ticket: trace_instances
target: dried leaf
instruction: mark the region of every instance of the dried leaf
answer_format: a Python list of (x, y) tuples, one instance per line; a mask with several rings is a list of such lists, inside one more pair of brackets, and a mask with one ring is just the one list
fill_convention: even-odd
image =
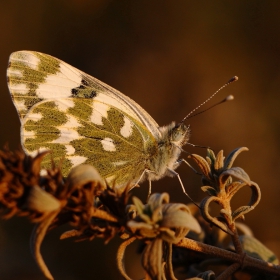
[(166, 193), (155, 193), (150, 196), (147, 202), (148, 206), (149, 205), (152, 212), (156, 209), (163, 204), (168, 203), (169, 201), (169, 194), (165, 192)]
[(251, 183), (251, 181), (248, 175), (242, 168), (238, 167), (232, 167), (232, 168), (225, 170), (221, 175), (219, 179), (222, 181), (224, 181), (226, 180), (223, 180), (223, 176), (232, 176), (236, 178), (245, 182), (250, 185)]
[(216, 156), (216, 159), (214, 163), (214, 169), (219, 172), (219, 171), (223, 169), (224, 163), (224, 159), (223, 150), (220, 150)]
[(215, 225), (225, 232), (231, 235), (233, 235), (233, 232), (228, 228), (226, 224), (222, 222), (218, 219), (209, 214), (209, 206), (212, 202), (216, 202), (219, 204), (220, 204), (220, 200), (218, 197), (212, 196), (211, 197), (207, 197), (202, 200), (200, 204), (201, 212), (202, 217), (211, 224), (213, 224)]
[(209, 193), (208, 194), (208, 195), (213, 196), (217, 196), (217, 192), (216, 189), (210, 186), (203, 186), (201, 187), (202, 191)]
[(248, 151), (249, 149), (245, 147), (239, 147), (241, 148), (237, 148), (232, 151), (226, 158), (224, 162), (224, 168), (226, 169), (231, 168), (232, 165), (236, 158), (240, 153), (244, 151)]
[(151, 278), (153, 280), (162, 280), (163, 278), (164, 272), (162, 268), (162, 256), (163, 252), (162, 249), (163, 243), (162, 239), (158, 238), (156, 238), (147, 244), (144, 251), (142, 258), (142, 265)]
[(31, 252), (34, 258), (40, 269), (44, 275), (47, 279), (52, 280), (54, 279), (47, 267), (44, 261), (40, 251), (41, 244), (44, 238), (46, 233), (49, 226), (52, 222), (59, 212), (60, 211), (54, 211), (49, 214), (44, 220), (36, 225), (33, 230), (30, 241), (31, 246)]
[(177, 280), (177, 279), (174, 274), (173, 270), (172, 257), (172, 245), (171, 243), (167, 243), (166, 246), (166, 258), (165, 273), (166, 279), (171, 280)]
[(199, 224), (196, 219), (192, 216), (187, 206), (183, 204), (176, 203), (172, 204), (166, 204), (164, 205), (162, 210), (163, 214), (163, 219), (160, 225), (163, 227), (172, 228), (183, 228), (187, 230), (191, 230), (197, 233), (201, 233), (201, 228)]
[(28, 209), (42, 213), (46, 213), (54, 211), (59, 209), (61, 205), (60, 201), (50, 194), (48, 193), (38, 186), (33, 186), (35, 187), (32, 187), (26, 200), (25, 205)]
[[(274, 253), (258, 240), (255, 237), (246, 235), (240, 235), (239, 238), (241, 242), (242, 246), (244, 250), (249, 256), (268, 262), (278, 265), (279, 261)], [(229, 248), (233, 249), (233, 246)]]
[(210, 180), (211, 178), (210, 176), (211, 172), (211, 168), (210, 170), (209, 164), (204, 158), (200, 156), (195, 154), (192, 154), (188, 156), (193, 159), (196, 162), (204, 176), (208, 178)]

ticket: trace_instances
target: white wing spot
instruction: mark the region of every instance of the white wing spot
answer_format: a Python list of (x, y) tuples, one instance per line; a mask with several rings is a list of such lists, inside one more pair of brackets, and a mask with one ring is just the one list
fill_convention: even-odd
[(82, 138), (78, 132), (74, 129), (68, 127), (60, 126), (58, 127), (57, 127), (60, 131), (60, 136), (56, 139), (51, 142), (52, 143), (66, 144), (74, 140)]
[(128, 138), (130, 135), (131, 137), (132, 132), (132, 129), (133, 125), (131, 121), (126, 117), (124, 117), (124, 124), (120, 131), (120, 133), (123, 137)]
[(120, 166), (124, 165), (129, 161), (119, 161), (117, 162), (112, 162), (112, 165), (116, 166)]
[(64, 124), (61, 126), (56, 127), (60, 130), (60, 136), (56, 139), (52, 141), (52, 143), (56, 143), (65, 144), (69, 143), (74, 140), (78, 139), (83, 138), (78, 132), (77, 129), (80, 125), (76, 117), (69, 115), (67, 115), (68, 121)]
[(107, 113), (110, 108), (109, 106), (103, 103), (99, 102), (93, 102), (93, 108), (92, 113), (90, 118), (91, 122), (97, 125), (103, 125), (102, 118), (102, 117), (107, 118)]
[[(74, 87), (80, 86), (81, 82), (82, 79), (80, 70), (79, 70), (72, 66), (64, 62), (61, 62), (59, 66), (60, 68), (60, 73), (57, 73), (59, 77), (64, 78), (62, 77), (66, 78), (62, 84), (63, 86), (64, 84), (67, 88), (69, 86), (69, 82), (71, 82), (77, 85)], [(62, 82), (62, 80), (59, 81)]]
[(116, 175), (113, 175), (105, 178), (108, 184), (112, 183), (116, 177)]
[(28, 114), (28, 120), (31, 120), (36, 122), (42, 119), (43, 115), (40, 113), (32, 113)]
[(73, 165), (74, 166), (76, 166), (83, 163), (87, 160), (87, 158), (82, 156), (72, 156), (68, 158), (71, 162)]
[(24, 63), (27, 66), (33, 69), (37, 70), (37, 67), (40, 61), (41, 60), (32, 53), (30, 52), (17, 52), (13, 54), (12, 53), (11, 59), (15, 58), (16, 61), (20, 61)]
[(35, 131), (28, 131), (23, 128), (25, 127), (22, 127), (21, 132), (21, 134), (22, 140), (28, 138), (32, 138), (33, 140), (36, 136), (34, 132)]
[(9, 83), (9, 87), (12, 93), (15, 94), (23, 94), (23, 95), (28, 93), (29, 92), (29, 88), (25, 85), (27, 84), (20, 83), (20, 84)]
[(18, 111), (21, 112), (21, 111), (26, 109), (27, 108), (24, 102), (25, 101), (20, 100), (22, 101), (14, 99), (14, 104), (15, 102), (17, 109), (18, 107)]
[(113, 144), (113, 139), (107, 137), (105, 138), (102, 140), (101, 139), (101, 143), (103, 147), (103, 148), (105, 151), (109, 151), (111, 152), (116, 151), (116, 148), (114, 142)]
[(70, 108), (73, 108), (75, 105), (74, 101), (68, 98), (69, 99), (62, 99), (56, 100), (54, 101), (60, 111), (64, 112), (68, 112), (66, 111)]
[(48, 174), (46, 169), (41, 169), (40, 172), (41, 177), (42, 176), (46, 176)]
[(80, 123), (79, 123), (77, 118), (73, 116), (67, 114), (67, 119), (68, 119), (66, 123), (62, 126), (66, 127), (73, 128), (78, 128), (80, 125)]
[(73, 155), (75, 152), (75, 148), (71, 145), (65, 145), (66, 150), (66, 154), (69, 155)]
[(8, 68), (7, 70), (7, 74), (8, 76), (13, 78), (15, 77), (19, 78), (23, 77), (23, 75), (21, 71), (20, 70), (12, 69)]
[(38, 149), (33, 151), (29, 151), (27, 148), (26, 151), (28, 151), (28, 154), (33, 157), (37, 156), (38, 154), (43, 152), (46, 151), (50, 151), (50, 149), (45, 147), (41, 147)]
[(36, 91), (37, 96), (45, 99), (50, 98), (66, 98), (72, 96), (71, 89), (80, 86), (82, 79), (80, 71), (73, 67), (65, 63), (60, 63), (59, 68), (60, 71), (55, 74), (49, 75), (45, 79), (44, 83), (40, 84), (40, 85)]
[[(142, 121), (132, 108), (133, 106), (131, 107), (133, 101), (128, 98), (127, 96), (123, 96), (122, 93), (118, 92), (117, 93), (117, 97), (110, 93), (110, 91), (109, 91), (105, 93), (103, 93), (99, 92), (94, 98), (95, 101), (99, 101), (105, 103), (110, 106), (114, 106), (113, 107), (117, 105), (118, 109), (120, 109), (120, 110), (128, 113), (137, 120)], [(136, 111), (140, 110), (141, 112), (141, 108), (139, 107)]]
[(81, 79), (81, 77), (77, 74), (76, 78), (75, 80), (71, 80), (66, 78), (60, 73), (55, 73), (57, 74), (47, 76), (44, 82), (40, 84), (36, 91), (36, 93), (39, 98), (46, 99), (68, 98), (72, 95), (71, 90), (71, 89), (76, 87), (80, 85)]

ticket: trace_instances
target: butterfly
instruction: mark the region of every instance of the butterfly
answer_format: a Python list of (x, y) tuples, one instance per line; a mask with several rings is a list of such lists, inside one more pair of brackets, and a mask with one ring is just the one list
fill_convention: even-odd
[(120, 189), (128, 185), (133, 186), (144, 180), (153, 181), (169, 175), (172, 176), (177, 175), (183, 188), (180, 178), (175, 169), (183, 162), (179, 158), (183, 146), (188, 142), (191, 129), (182, 122), (178, 123), (172, 122), (166, 126), (159, 126), (153, 118), (139, 105), (134, 101), (114, 88), (58, 59), (49, 55), (33, 51), (19, 51), (11, 54), (7, 71), (8, 85), (13, 102), (17, 110), (21, 124), (21, 141), (24, 151), (28, 154), (33, 155), (40, 151), (51, 150), (51, 156), (43, 158), (42, 167), (51, 168), (51, 158), (56, 163), (60, 163), (62, 159), (62, 175), (67, 176), (71, 168), (80, 164), (92, 164), (106, 180), (108, 184)]

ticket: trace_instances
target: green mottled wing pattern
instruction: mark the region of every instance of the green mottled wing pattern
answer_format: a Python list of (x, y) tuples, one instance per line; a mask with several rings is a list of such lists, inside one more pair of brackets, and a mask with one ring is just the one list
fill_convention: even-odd
[[(52, 151), (51, 156), (54, 162), (58, 164), (62, 161), (62, 172), (66, 177), (72, 167), (84, 163), (88, 163), (94, 165), (100, 173), (108, 182), (120, 187), (130, 183), (135, 183), (144, 171), (149, 160), (157, 154), (156, 136), (158, 132), (156, 123), (140, 106), (130, 99), (107, 85), (69, 65), (51, 56), (35, 52), (23, 51), (11, 54), (8, 72), (8, 83), (11, 95), (21, 120), (21, 139), (23, 147), (28, 154), (33, 154), (46, 149)], [(43, 164), (45, 168), (50, 167), (51, 162), (50, 157), (45, 157)]]

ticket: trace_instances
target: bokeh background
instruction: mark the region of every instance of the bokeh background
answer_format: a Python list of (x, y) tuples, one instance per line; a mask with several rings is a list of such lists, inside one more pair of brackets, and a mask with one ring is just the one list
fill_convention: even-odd
[[(261, 185), (262, 199), (258, 207), (246, 216), (246, 221), (258, 239), (280, 256), (279, 179), (280, 102), (279, 98), (280, 78), (280, 2), (276, 1), (146, 1), (82, 0), (40, 1), (36, 0), (22, 1), (0, 1), (0, 89), (1, 93), (0, 112), (0, 147), (8, 142), (12, 150), (20, 146), (19, 121), (6, 84), (6, 68), (10, 53), (19, 50), (34, 50), (51, 54), (96, 77), (121, 91), (136, 101), (151, 114), (160, 125), (180, 120), (233, 76), (238, 75), (240, 80), (225, 89), (214, 99), (217, 101), (232, 93), (236, 100), (219, 106), (212, 110), (189, 120), (192, 130), (191, 144), (210, 146), (216, 151), (223, 149), (226, 155), (236, 147), (247, 146), (250, 152), (242, 153), (236, 161), (236, 165), (245, 169), (252, 180)], [(59, 242), (59, 236), (66, 228), (55, 230), (48, 235), (42, 246), (42, 253), (55, 279), (121, 279), (116, 268), (115, 255), (120, 242), (117, 238), (104, 247), (102, 239), (90, 242), (76, 243), (69, 240)], [(29, 252), (29, 236), (33, 227), (23, 217), (0, 222), (0, 280), (27, 279), (43, 279)], [(187, 190), (194, 200), (199, 201), (204, 195), (200, 189), (200, 179), (184, 164), (178, 169)], [(176, 179), (167, 178), (153, 184), (153, 192), (169, 191), (172, 202), (188, 202)], [(135, 254), (136, 246), (130, 246), (127, 257), (127, 272), (135, 279), (140, 279), (143, 274), (139, 266), (140, 256)], [(236, 206), (248, 202), (250, 193), (245, 191), (234, 200)], [(141, 188), (134, 190), (134, 194), (144, 199), (147, 194), (147, 184), (142, 184)], [(185, 146), (187, 151), (205, 155), (206, 150)]]

